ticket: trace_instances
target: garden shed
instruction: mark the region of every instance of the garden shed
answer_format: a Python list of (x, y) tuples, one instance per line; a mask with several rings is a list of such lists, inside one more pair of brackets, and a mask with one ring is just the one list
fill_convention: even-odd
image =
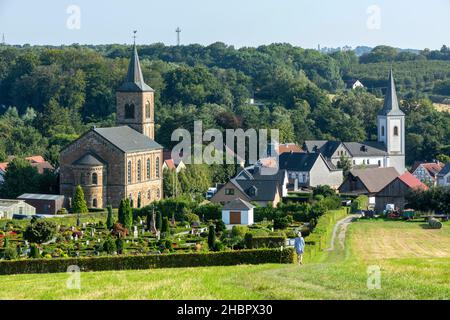
[(246, 201), (241, 199), (240, 197), (229, 202), (223, 207), (222, 212), (222, 219), (226, 225), (252, 225), (254, 222), (254, 213), (253, 211), (255, 207), (251, 204)]

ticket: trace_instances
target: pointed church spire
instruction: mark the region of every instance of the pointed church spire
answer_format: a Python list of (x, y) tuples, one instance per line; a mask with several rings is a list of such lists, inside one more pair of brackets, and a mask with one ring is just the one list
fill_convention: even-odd
[[(118, 90), (122, 92), (134, 92), (155, 91), (143, 81), (144, 80), (140, 64), (139, 58), (135, 41), (136, 36), (134, 34), (134, 40), (133, 49), (130, 61), (128, 68), (127, 77), (126, 75), (125, 81)], [(136, 34), (136, 31), (133, 32)]]
[(389, 75), (389, 82), (385, 97), (384, 104), (382, 109), (379, 113), (378, 115), (384, 115), (382, 116), (393, 115), (404, 115), (404, 113), (400, 110), (396, 91), (394, 78), (392, 69), (391, 68)]

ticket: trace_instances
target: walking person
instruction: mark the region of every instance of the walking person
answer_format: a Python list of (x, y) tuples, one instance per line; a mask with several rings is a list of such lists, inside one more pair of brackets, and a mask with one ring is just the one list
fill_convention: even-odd
[(298, 232), (297, 236), (294, 241), (294, 246), (297, 254), (298, 260), (298, 264), (301, 265), (303, 264), (302, 261), (305, 245), (305, 241), (303, 237), (302, 236), (301, 232)]

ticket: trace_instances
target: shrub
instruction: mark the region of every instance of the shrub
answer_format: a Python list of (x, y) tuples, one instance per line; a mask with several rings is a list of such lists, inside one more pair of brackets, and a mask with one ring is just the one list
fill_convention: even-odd
[(234, 236), (243, 238), (248, 231), (248, 227), (246, 226), (236, 225), (232, 227), (232, 230), (231, 235)]
[(115, 242), (113, 238), (110, 237), (106, 239), (103, 244), (103, 251), (108, 252), (106, 253), (111, 254), (117, 251), (116, 243)]
[(158, 211), (156, 214), (156, 226), (157, 230), (160, 230), (161, 232), (162, 226), (162, 216), (161, 212)]
[(106, 225), (109, 230), (114, 226), (114, 222), (112, 206), (110, 205), (108, 205), (107, 208), (107, 216)]
[(247, 233), (246, 235), (245, 241), (247, 249), (269, 248), (279, 248), (283, 246), (285, 246), (286, 238), (287, 237), (281, 236), (276, 236), (258, 237), (254, 236), (250, 237), (247, 237)]
[(336, 195), (336, 191), (331, 188), (330, 186), (326, 185), (320, 185), (314, 188), (313, 189), (313, 194), (314, 198), (316, 195), (321, 195), (324, 197), (331, 197)]
[(86, 213), (89, 211), (88, 210), (84, 194), (82, 187), (79, 184), (76, 188), (73, 202), (72, 209), (74, 213)]
[(221, 210), (222, 206), (219, 204), (212, 203), (210, 204), (200, 205), (194, 209), (194, 213), (198, 216), (203, 218), (201, 219), (210, 220), (217, 220), (221, 219)]
[[(280, 229), (282, 230), (287, 228), (292, 222), (292, 217), (290, 216), (277, 216), (274, 220), (274, 228), (276, 229)], [(290, 217), (291, 217), (291, 219), (287, 218)]]
[(210, 225), (209, 227), (208, 240), (208, 244), (209, 248), (211, 251), (215, 250), (216, 238), (216, 234), (215, 229), (213, 225)]
[(352, 201), (351, 208), (352, 213), (355, 213), (361, 210), (367, 210), (368, 208), (369, 200), (368, 196), (364, 195), (360, 195)]
[(4, 259), (7, 260), (14, 260), (18, 258), (17, 250), (14, 248), (10, 246), (6, 248), (5, 247), (3, 254)]
[(38, 246), (34, 244), (33, 243), (30, 247), (30, 250), (29, 257), (35, 259), (40, 258), (40, 254)]
[(191, 224), (195, 222), (200, 222), (200, 220), (199, 216), (193, 213), (186, 213), (183, 218), (184, 220), (189, 222)]
[(119, 238), (117, 238), (115, 242), (116, 247), (117, 251), (118, 254), (122, 254), (123, 252), (124, 247), (124, 243), (123, 239)]
[(162, 233), (167, 234), (170, 232), (169, 222), (168, 217), (164, 217), (162, 221), (162, 225), (161, 230)]
[(0, 274), (4, 275), (8, 274), (41, 273), (59, 273), (66, 272), (69, 265), (78, 265), (82, 271), (128, 270), (135, 269), (164, 268), (175, 268), (205, 266), (224, 266), (244, 264), (285, 263), (293, 264), (295, 255), (292, 248), (285, 248), (281, 251), (280, 249), (265, 249), (198, 253), (189, 253), (153, 255), (128, 255), (96, 257), (68, 258), (60, 258), (48, 260), (44, 259), (35, 259), (8, 261), (0, 261)]
[(226, 230), (226, 226), (222, 219), (216, 221), (215, 226), (216, 233), (220, 233)]
[(323, 199), (322, 202), (327, 209), (330, 210), (336, 210), (340, 208), (341, 208), (342, 202), (340, 198), (336, 195), (332, 195), (334, 196), (330, 196)]
[(48, 241), (52, 239), (56, 232), (56, 226), (53, 222), (46, 220), (33, 220), (27, 227), (23, 235), (24, 239), (32, 243), (43, 243)]

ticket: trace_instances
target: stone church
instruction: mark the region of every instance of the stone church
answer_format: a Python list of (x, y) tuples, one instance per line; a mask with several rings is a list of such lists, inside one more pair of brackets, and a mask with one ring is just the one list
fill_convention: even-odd
[(88, 207), (101, 208), (108, 206), (118, 207), (121, 199), (128, 198), (132, 201), (134, 206), (144, 206), (162, 197), (162, 177), (163, 147), (154, 141), (154, 90), (144, 82), (136, 46), (134, 45), (126, 79), (116, 92), (117, 126), (106, 128), (93, 128), (61, 151), (60, 158), (60, 193), (66, 197), (66, 206), (70, 206), (76, 186), (80, 184), (83, 189)]

